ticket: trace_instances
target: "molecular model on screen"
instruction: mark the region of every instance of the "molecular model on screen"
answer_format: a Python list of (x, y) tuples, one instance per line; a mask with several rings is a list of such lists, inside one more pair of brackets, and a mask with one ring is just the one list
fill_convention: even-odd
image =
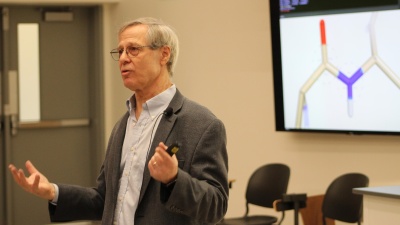
[(347, 86), (347, 110), (349, 117), (353, 117), (353, 86), (372, 66), (377, 65), (390, 80), (400, 89), (400, 79), (396, 75), (383, 61), (378, 55), (375, 34), (375, 24), (377, 13), (373, 13), (371, 19), (369, 26), (371, 49), (371, 55), (361, 67), (353, 74), (349, 77), (347, 76), (328, 61), (327, 45), (325, 29), (325, 21), (320, 19), (321, 52), (322, 50), (322, 62), (312, 75), (308, 79), (301, 88), (299, 94), (296, 121), (296, 128), (301, 128), (303, 123), (307, 126), (308, 124), (308, 112), (306, 98), (306, 94), (313, 85), (324, 72), (327, 71), (337, 78)]

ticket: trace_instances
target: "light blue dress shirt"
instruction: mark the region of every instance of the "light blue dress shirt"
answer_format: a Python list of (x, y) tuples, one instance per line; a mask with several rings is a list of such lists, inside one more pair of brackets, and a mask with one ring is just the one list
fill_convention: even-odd
[(119, 182), (118, 202), (117, 203), (114, 216), (114, 225), (134, 225), (134, 220), (135, 214), (138, 204), (143, 177), (143, 173), (145, 169), (146, 165), (145, 165), (153, 138), (164, 111), (168, 106), (176, 92), (176, 86), (172, 85), (171, 87), (158, 95), (147, 101), (142, 105), (143, 109), (138, 120), (136, 119), (135, 110), (135, 106), (134, 95), (127, 102), (127, 106), (130, 113), (130, 116), (127, 122), (126, 132), (123, 144), (120, 169), (122, 173)]

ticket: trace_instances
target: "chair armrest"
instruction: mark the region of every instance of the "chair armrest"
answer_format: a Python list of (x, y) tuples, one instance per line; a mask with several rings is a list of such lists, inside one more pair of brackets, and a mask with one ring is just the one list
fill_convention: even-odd
[(282, 197), (282, 199), (275, 200), (273, 203), (273, 207), (276, 211), (280, 212), (279, 211), (293, 210), (293, 209), (297, 210), (301, 208), (305, 208), (306, 207), (307, 195), (305, 194), (284, 194)]

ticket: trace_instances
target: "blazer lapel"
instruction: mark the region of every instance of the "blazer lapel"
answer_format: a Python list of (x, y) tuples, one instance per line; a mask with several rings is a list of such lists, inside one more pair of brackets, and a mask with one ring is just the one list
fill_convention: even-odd
[(141, 201), (147, 188), (151, 178), (148, 167), (147, 166), (152, 155), (154, 155), (156, 146), (158, 146), (159, 142), (163, 142), (165, 143), (172, 130), (173, 127), (177, 119), (176, 113), (181, 109), (183, 102), (184, 98), (181, 93), (177, 89), (176, 93), (169, 106), (173, 108), (173, 114), (168, 118), (164, 115), (161, 120), (155, 134), (146, 162), (144, 172), (142, 186), (140, 193), (139, 205)]
[[(121, 120), (118, 128), (116, 129), (114, 139), (111, 146), (110, 147), (112, 150), (112, 161), (111, 165), (113, 165), (110, 172), (112, 181), (111, 186), (115, 191), (111, 192), (112, 194), (113, 192), (113, 199), (116, 200), (118, 196), (118, 193), (119, 187), (118, 187), (120, 175), (120, 169), (122, 150), (126, 129), (126, 127), (127, 121), (129, 117), (129, 113), (126, 113), (122, 119)], [(115, 174), (119, 174), (116, 177)]]

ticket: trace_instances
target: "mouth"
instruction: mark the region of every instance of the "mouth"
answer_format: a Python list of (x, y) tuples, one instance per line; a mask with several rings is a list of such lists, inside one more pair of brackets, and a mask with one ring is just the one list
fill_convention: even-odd
[(126, 69), (122, 69), (121, 72), (122, 77), (123, 76), (127, 76), (130, 72), (130, 70)]

